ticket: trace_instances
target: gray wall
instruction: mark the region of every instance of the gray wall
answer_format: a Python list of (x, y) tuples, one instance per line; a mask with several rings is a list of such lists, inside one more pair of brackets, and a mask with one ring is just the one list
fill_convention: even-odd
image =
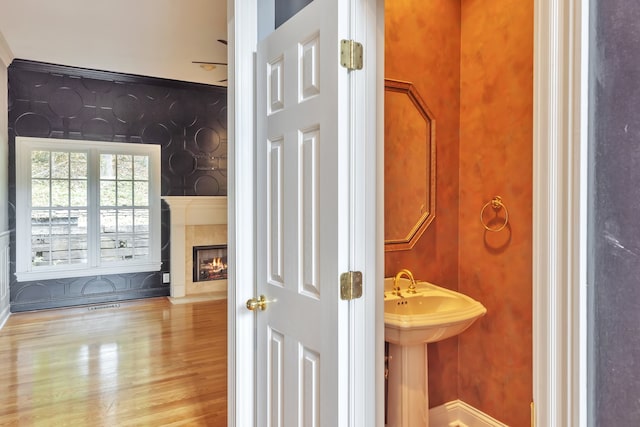
[(636, 0), (592, 0), (592, 42), (591, 46), (590, 155), (590, 206), (589, 255), (590, 311), (590, 353), (589, 368), (591, 425), (625, 427), (640, 426), (640, 3)]
[[(313, 0), (275, 0), (275, 27), (277, 28), (302, 9)], [(318, 17), (318, 19), (323, 19), (323, 17)]]
[(314, 0), (260, 0), (258, 3), (258, 38), (261, 40), (268, 36), (273, 30), (281, 25)]

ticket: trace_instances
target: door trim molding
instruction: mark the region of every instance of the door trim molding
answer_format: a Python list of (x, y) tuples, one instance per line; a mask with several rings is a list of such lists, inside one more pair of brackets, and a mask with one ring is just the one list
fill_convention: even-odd
[(586, 183), (587, 119), (588, 87), (588, 3), (581, 0), (535, 0), (534, 41), (533, 238), (533, 385), (536, 425), (586, 425)]
[(384, 424), (384, 377), (376, 374), (384, 371), (384, 320), (382, 314), (384, 310), (382, 296), (384, 292), (384, 235), (383, 206), (384, 102), (384, 56), (378, 47), (384, 41), (384, 31), (380, 31), (380, 25), (384, 26), (384, 2), (380, 0), (361, 0), (350, 2), (351, 33), (349, 37), (364, 44), (364, 69), (351, 72), (352, 86), (352, 104), (351, 119), (353, 152), (350, 161), (353, 180), (350, 207), (353, 217), (351, 223), (354, 247), (350, 248), (352, 267), (364, 273), (364, 296), (351, 302), (352, 317), (351, 324), (353, 337), (350, 352), (351, 397), (350, 426), (365, 427)]
[(255, 364), (253, 335), (255, 327), (254, 313), (243, 309), (245, 300), (253, 297), (255, 292), (255, 169), (254, 165), (255, 131), (255, 99), (254, 56), (257, 40), (257, 0), (227, 0), (228, 64), (228, 139), (228, 258), (229, 262), (227, 315), (228, 319), (228, 405), (227, 417), (229, 426), (256, 426), (255, 403)]

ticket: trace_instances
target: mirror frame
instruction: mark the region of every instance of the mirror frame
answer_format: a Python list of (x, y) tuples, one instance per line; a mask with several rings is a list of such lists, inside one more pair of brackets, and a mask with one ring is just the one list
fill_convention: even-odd
[(420, 217), (415, 224), (408, 232), (406, 237), (401, 239), (384, 240), (385, 248), (385, 252), (394, 251), (407, 250), (412, 249), (424, 232), (435, 218), (436, 204), (436, 123), (434, 115), (429, 109), (414, 85), (408, 82), (390, 79), (385, 78), (385, 91), (402, 93), (406, 95), (421, 115), (429, 125), (429, 146), (427, 151), (430, 155), (428, 166), (429, 170), (428, 178), (429, 198), (426, 202), (428, 209)]

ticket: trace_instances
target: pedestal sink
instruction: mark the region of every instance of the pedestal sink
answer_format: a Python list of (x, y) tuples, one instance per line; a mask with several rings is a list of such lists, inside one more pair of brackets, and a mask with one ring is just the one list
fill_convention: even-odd
[(479, 302), (463, 294), (437, 286), (427, 282), (417, 282), (417, 293), (413, 294), (405, 292), (410, 282), (406, 279), (399, 279), (401, 291), (400, 296), (393, 294), (390, 290), (393, 286), (393, 278), (385, 278), (385, 340), (389, 342), (389, 371), (388, 426), (401, 427), (428, 427), (428, 408), (427, 343), (436, 342), (456, 335), (464, 331), (478, 318), (486, 313), (486, 308)]

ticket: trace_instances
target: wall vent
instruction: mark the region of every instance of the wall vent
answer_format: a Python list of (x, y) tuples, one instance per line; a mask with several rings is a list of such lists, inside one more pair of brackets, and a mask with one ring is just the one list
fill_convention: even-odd
[(99, 310), (104, 309), (116, 308), (120, 308), (120, 304), (105, 304), (101, 305), (97, 305), (88, 307), (88, 310), (91, 311)]

